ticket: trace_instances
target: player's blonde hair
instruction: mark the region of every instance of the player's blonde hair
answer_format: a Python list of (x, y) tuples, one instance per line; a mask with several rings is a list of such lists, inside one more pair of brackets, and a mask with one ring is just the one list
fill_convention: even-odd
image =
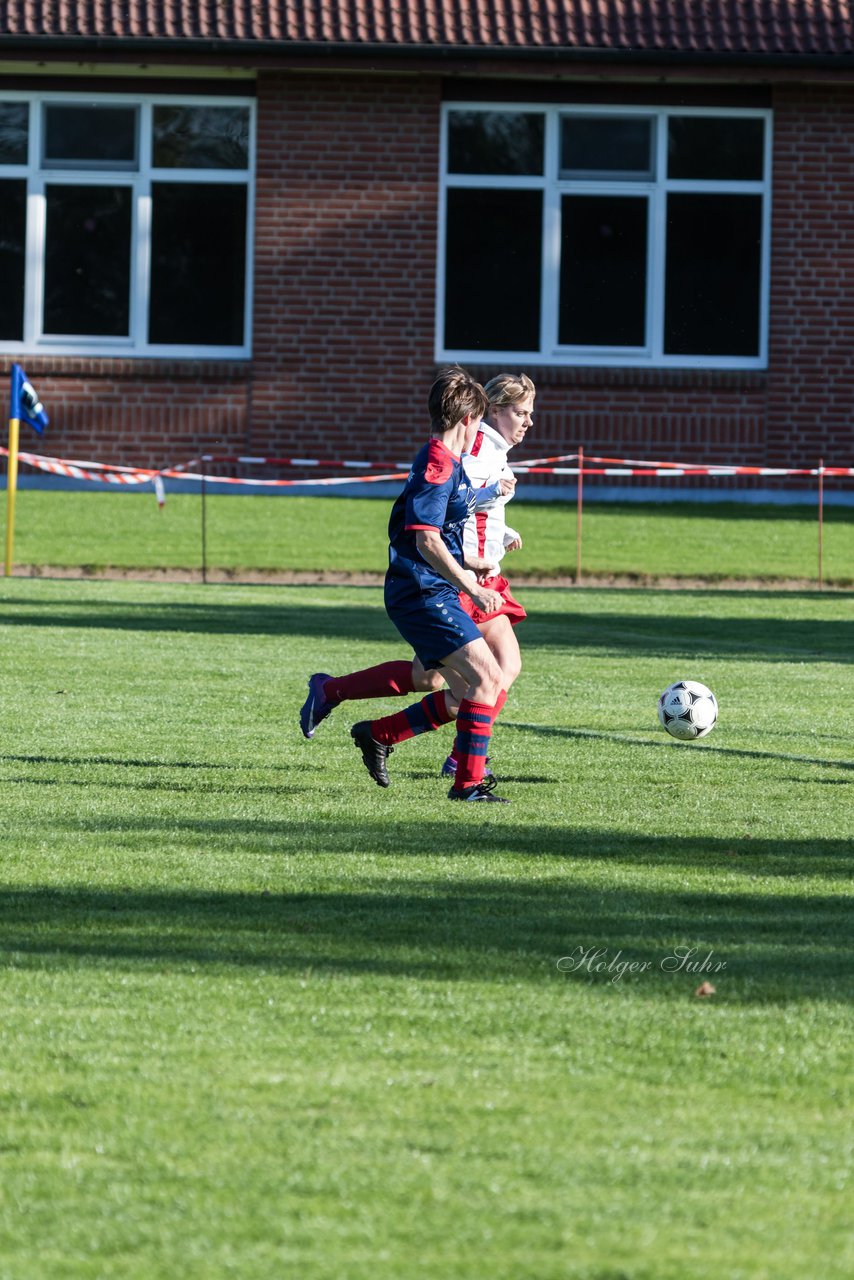
[(432, 432), (443, 433), (451, 430), (467, 416), (481, 418), (487, 410), (488, 398), (483, 387), (468, 372), (456, 364), (442, 369), (431, 387), (428, 402)]
[(502, 373), (489, 380), (484, 387), (490, 406), (500, 407), (517, 404), (529, 396), (533, 398), (537, 393), (533, 382), (524, 372), (517, 375), (506, 373)]

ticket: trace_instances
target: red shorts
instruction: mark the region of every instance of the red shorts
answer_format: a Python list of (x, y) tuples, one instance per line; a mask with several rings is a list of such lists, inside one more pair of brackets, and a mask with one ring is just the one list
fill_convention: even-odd
[(508, 617), (513, 626), (527, 617), (526, 611), (513, 596), (509, 588), (509, 581), (504, 576), (494, 576), (485, 580), (481, 585), (498, 592), (501, 596), (503, 603), (499, 609), (489, 613), (485, 613), (476, 606), (468, 594), (461, 592), (459, 598), (461, 607), (472, 619), (478, 625), (493, 618), (504, 615)]

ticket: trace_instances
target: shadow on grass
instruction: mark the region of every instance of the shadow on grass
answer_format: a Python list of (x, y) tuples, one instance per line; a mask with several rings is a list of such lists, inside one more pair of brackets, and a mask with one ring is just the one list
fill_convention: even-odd
[(306, 893), (145, 891), (41, 886), (0, 891), (0, 959), (8, 965), (72, 966), (77, 964), (234, 967), (257, 966), (280, 972), (399, 976), (466, 981), (580, 982), (609, 985), (608, 973), (561, 974), (556, 963), (579, 948), (604, 949), (609, 960), (622, 950), (623, 959), (647, 963), (657, 979), (651, 994), (689, 996), (698, 979), (690, 972), (662, 973), (660, 962), (678, 947), (696, 948), (695, 958), (726, 962), (725, 972), (714, 975), (720, 992), (739, 1002), (847, 999), (852, 996), (847, 904), (832, 896), (736, 894), (711, 895), (594, 887), (586, 884), (538, 885), (505, 879), (493, 883), (478, 881), (389, 882), (378, 889)]
[(302, 794), (308, 790), (308, 786), (273, 784), (247, 785), (242, 784), (225, 787), (217, 783), (198, 782), (194, 783), (177, 783), (164, 778), (156, 780), (135, 780), (117, 781), (100, 779), (94, 782), (90, 779), (25, 776), (8, 776), (3, 778), (3, 784), (56, 787), (61, 788), (76, 787), (91, 791), (94, 786), (100, 789), (151, 792), (163, 792), (171, 794), (208, 795), (222, 796), (226, 792), (236, 795), (288, 796)]
[[(381, 589), (346, 587), (347, 592), (357, 590), (364, 594), (364, 602), (342, 606), (275, 601), (237, 604), (223, 602), (213, 587), (209, 603), (180, 600), (180, 594), (170, 603), (91, 600), (75, 609), (51, 600), (24, 602), (0, 598), (3, 626), (88, 628), (121, 631), (228, 635), (261, 634), (329, 638), (337, 636), (356, 637), (367, 642), (400, 638), (385, 612)], [(318, 591), (317, 587), (304, 588), (289, 587), (288, 591)], [(337, 588), (323, 587), (323, 592), (335, 592)]]
[[(854, 661), (854, 622), (836, 620), (737, 618), (720, 616), (713, 602), (722, 594), (697, 593), (696, 607), (691, 607), (682, 596), (662, 593), (661, 613), (576, 612), (569, 608), (557, 613), (538, 611), (535, 591), (527, 599), (529, 615), (522, 634), (523, 646), (591, 649), (619, 656), (640, 651), (645, 658), (674, 655), (771, 661)], [(213, 593), (209, 604), (178, 599), (166, 605), (157, 602), (89, 601), (78, 609), (47, 600), (41, 602), (0, 599), (0, 609), (9, 606), (3, 620), (4, 626), (89, 628), (141, 632), (174, 632), (217, 635), (267, 634), (321, 639), (356, 638), (366, 643), (400, 640), (385, 612), (380, 588), (344, 588), (347, 592), (360, 591), (359, 603), (338, 607), (295, 600), (294, 595), (319, 589), (289, 587), (289, 602), (224, 603)], [(738, 593), (741, 600), (753, 594), (764, 598), (775, 593)], [(323, 591), (334, 601), (336, 588), (324, 587)]]
[[(257, 759), (243, 763), (232, 761), (226, 762), (194, 761), (167, 759), (152, 757), (146, 759), (113, 755), (85, 755), (13, 754), (1, 753), (0, 764), (9, 763), (44, 765), (65, 765), (74, 767), (93, 766), (103, 766), (133, 769), (222, 771), (233, 774), (244, 769), (257, 769), (259, 765)], [(290, 760), (286, 763), (263, 761), (264, 773), (316, 772), (322, 769), (322, 764), (306, 760)]]
[(130, 768), (151, 768), (203, 770), (214, 769), (233, 770), (235, 766), (231, 763), (213, 763), (196, 761), (148, 759), (142, 759), (103, 755), (73, 756), (60, 756), (40, 754), (23, 755), (1, 754), (0, 762), (11, 762), (31, 764), (54, 764), (78, 766), (103, 765)]
[(569, 649), (594, 649), (613, 656), (635, 653), (646, 658), (693, 655), (711, 658), (787, 662), (815, 661), (854, 662), (854, 622), (836, 620), (739, 618), (720, 616), (708, 605), (709, 612), (679, 612), (678, 596), (659, 614), (577, 613), (570, 610), (559, 613), (543, 613), (531, 608), (522, 638), (524, 646), (554, 646)]
[(707, 741), (695, 743), (681, 743), (669, 738), (641, 738), (626, 734), (595, 730), (574, 729), (548, 725), (535, 725), (507, 720), (503, 722), (503, 728), (517, 730), (547, 737), (557, 737), (580, 740), (601, 740), (622, 744), (649, 748), (684, 751), (688, 749), (730, 757), (786, 761), (821, 766), (829, 768), (854, 771), (854, 760), (837, 760), (789, 753), (713, 745)]
[[(487, 857), (519, 858), (536, 863), (551, 862), (567, 879), (582, 872), (586, 864), (649, 868), (651, 875), (663, 867), (690, 876), (707, 870), (768, 878), (824, 878), (837, 881), (850, 874), (852, 843), (844, 836), (794, 840), (774, 839), (748, 833), (723, 837), (638, 834), (608, 827), (558, 826), (508, 819), (506, 810), (492, 820), (481, 813), (473, 823), (398, 818), (393, 794), (384, 792), (374, 798), (375, 819), (301, 817), (296, 809), (285, 818), (215, 817), (139, 814), (33, 819), (26, 834), (38, 839), (46, 830), (55, 844), (84, 837), (109, 847), (108, 861), (120, 860), (126, 854), (154, 858), (163, 843), (183, 849), (192, 858), (259, 858), (259, 874), (276, 873), (287, 858), (327, 859), (353, 855), (395, 860), (411, 859), (455, 863)], [(327, 798), (346, 802), (348, 792), (338, 783), (327, 787)], [(217, 794), (240, 798), (240, 783)], [(307, 784), (303, 792), (316, 794)]]
[[(75, 787), (91, 790), (97, 788), (191, 794), (283, 796), (301, 794), (309, 789), (308, 780), (304, 784), (275, 782), (256, 784), (247, 783), (240, 778), (241, 772), (258, 769), (257, 761), (243, 765), (233, 763), (133, 758), (104, 755), (75, 756), (71, 755), (0, 754), (0, 767), (13, 764), (27, 765), (66, 766), (75, 771), (75, 775), (61, 774), (42, 776), (32, 773), (16, 775), (6, 773), (0, 780), (0, 785)], [(321, 762), (293, 761), (286, 764), (264, 763), (264, 772), (271, 775), (316, 774), (324, 770)], [(155, 778), (122, 776), (117, 779), (84, 772), (77, 776), (76, 769), (87, 770), (94, 766), (155, 773)], [(188, 779), (177, 781), (170, 776), (172, 770), (209, 770), (218, 776), (213, 780)]]
[[(261, 855), (269, 857), (366, 853), (395, 857), (459, 858), (489, 852), (572, 863), (594, 860), (628, 865), (675, 866), (689, 873), (709, 866), (767, 876), (841, 877), (850, 867), (852, 846), (844, 831), (840, 836), (797, 840), (767, 839), (752, 835), (715, 837), (688, 835), (678, 838), (621, 831), (618, 824), (601, 829), (574, 826), (569, 818), (565, 825), (538, 824), (522, 790), (514, 796), (523, 806), (517, 820), (515, 808), (476, 823), (399, 818), (394, 790), (373, 795), (377, 821), (304, 818), (291, 809), (281, 820), (270, 818), (187, 817), (134, 814), (50, 819), (50, 840), (86, 834), (138, 852), (167, 839), (203, 855)], [(317, 775), (322, 775), (325, 795), (346, 815), (352, 780), (332, 773), (322, 759), (305, 758), (263, 765), (269, 781), (257, 780), (257, 761), (233, 764), (109, 755), (0, 754), (0, 766), (59, 766), (64, 772), (42, 775), (26, 768), (3, 774), (2, 783), (9, 786), (162, 792), (166, 794), (206, 794), (220, 801), (235, 801), (246, 795), (317, 798)], [(843, 771), (850, 776), (808, 779), (841, 785), (854, 783), (854, 760), (836, 760), (732, 747), (676, 743), (662, 734), (654, 738), (509, 721), (505, 729), (540, 736), (601, 740), (656, 750), (709, 753), (724, 757), (766, 759)], [(435, 772), (402, 764), (396, 774), (401, 785), (422, 781), (440, 785)], [(500, 780), (526, 787), (559, 782), (560, 777), (522, 772)], [(188, 770), (211, 770), (210, 779), (186, 774)], [(43, 820), (35, 816), (29, 831), (36, 834)], [(442, 804), (447, 781), (435, 792)]]

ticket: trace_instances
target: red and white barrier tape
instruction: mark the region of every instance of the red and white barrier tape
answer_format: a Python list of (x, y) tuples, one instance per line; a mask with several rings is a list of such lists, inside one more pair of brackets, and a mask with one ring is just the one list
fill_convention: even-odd
[[(545, 464), (573, 461), (578, 460), (579, 454), (569, 454), (558, 457), (531, 459), (513, 463), (513, 473), (576, 474), (583, 470), (584, 475), (707, 476), (763, 475), (768, 476), (854, 476), (854, 468), (831, 467), (792, 469), (729, 464), (708, 464), (606, 457), (586, 454), (584, 468), (543, 469)], [(587, 463), (598, 464), (598, 467), (588, 466)]]
[[(128, 486), (153, 483), (161, 499), (163, 478), (185, 479), (208, 483), (259, 487), (324, 486), (405, 479), (409, 471), (367, 476), (324, 477), (307, 479), (276, 479), (225, 477), (192, 472), (186, 469), (201, 462), (221, 460), (213, 454), (184, 464), (158, 470), (121, 466), (115, 464), (54, 458), (21, 451), (18, 455), (19, 461), (43, 471), (75, 479)], [(8, 450), (0, 445), (0, 456), (8, 456)], [(240, 458), (240, 462), (250, 462), (250, 458)], [(293, 465), (304, 465), (295, 460)]]
[[(818, 476), (819, 468), (796, 469), (747, 466), (730, 464), (703, 464), (611, 458), (589, 455), (584, 462), (602, 464), (601, 468), (584, 466), (584, 475), (600, 475), (685, 476), (692, 475), (715, 476), (750, 475), (771, 476)], [(239, 455), (206, 454), (190, 463), (180, 464), (170, 470), (183, 472), (199, 463), (211, 463), (330, 468), (337, 467), (365, 469), (400, 467), (409, 468), (409, 462), (384, 463), (361, 461)], [(513, 464), (514, 473), (556, 474), (577, 475), (582, 468), (560, 468), (549, 465), (579, 460), (578, 452), (525, 460)], [(854, 476), (854, 468), (823, 467), (820, 473), (826, 476)], [(323, 481), (267, 481), (268, 484), (286, 483), (327, 483)], [(350, 482), (345, 476), (334, 483)], [(205, 477), (215, 483), (218, 477)], [(248, 480), (237, 483), (254, 483)]]
[[(157, 473), (156, 471), (88, 461), (84, 462), (74, 460), (53, 458), (21, 451), (17, 454), (20, 462), (51, 473), (77, 479), (124, 485), (134, 485), (151, 482)], [(0, 456), (8, 456), (8, 449), (0, 445)]]
[[(260, 488), (323, 486), (403, 480), (408, 475), (408, 463), (373, 463), (358, 461), (328, 461), (316, 459), (263, 457), (252, 455), (225, 455), (207, 454), (185, 463), (162, 469), (152, 469), (59, 458), (20, 452), (18, 461), (47, 472), (79, 480), (129, 486), (152, 483), (161, 506), (164, 498), (163, 478), (174, 478), (216, 484)], [(781, 468), (716, 464), (712, 465), (641, 461), (590, 455), (585, 461), (604, 465), (563, 467), (543, 464), (578, 460), (578, 453), (514, 463), (513, 470), (518, 475), (537, 474), (576, 476), (582, 473), (587, 476), (678, 478), (687, 476), (726, 477), (734, 476), (803, 477), (854, 477), (854, 468), (833, 467), (811, 468)], [(375, 475), (329, 477), (305, 479), (273, 479), (226, 477), (191, 471), (191, 467), (211, 462), (322, 468), (338, 466), (359, 469), (387, 466), (407, 468)], [(0, 456), (8, 456), (8, 450), (0, 446)]]
[(412, 460), (372, 462), (361, 460), (329, 460), (313, 458), (218, 454), (205, 454), (191, 463), (181, 464), (176, 469), (182, 470), (188, 466), (200, 463), (223, 463), (243, 465), (285, 466), (302, 467), (316, 467), (322, 469), (343, 468), (369, 470), (395, 470), (403, 468), (408, 472)]
[(700, 477), (767, 476), (771, 477), (804, 476), (846, 477), (854, 475), (854, 468), (831, 467), (794, 469), (765, 467), (709, 465), (649, 464), (624, 462), (614, 459), (590, 458), (594, 462), (610, 461), (620, 465), (600, 467), (544, 467), (526, 464), (513, 464), (514, 474), (541, 474), (599, 476), (624, 477), (639, 476), (663, 478)]
[(181, 471), (175, 467), (157, 473), (161, 477), (200, 481), (210, 484), (219, 484), (264, 487), (331, 486), (344, 484), (365, 483), (406, 479), (409, 471), (356, 477), (351, 476), (302, 479), (261, 479), (217, 476)]

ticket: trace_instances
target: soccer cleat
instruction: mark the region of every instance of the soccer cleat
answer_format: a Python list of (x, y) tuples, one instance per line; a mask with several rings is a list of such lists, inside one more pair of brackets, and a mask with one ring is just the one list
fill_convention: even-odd
[(391, 784), (386, 766), (387, 757), (393, 752), (393, 747), (382, 744), (376, 741), (371, 734), (370, 722), (365, 721), (355, 724), (351, 729), (351, 736), (361, 751), (364, 764), (371, 776), (380, 787), (387, 787)]
[(336, 704), (328, 701), (325, 696), (323, 690), (325, 682), (331, 678), (328, 674), (316, 673), (309, 678), (308, 685), (308, 696), (300, 711), (300, 725), (304, 738), (311, 739), (314, 735), (317, 727), (324, 719), (328, 717)]
[[(442, 766), (440, 773), (440, 777), (453, 778), (456, 776), (457, 768), (457, 762), (453, 757), (449, 755)], [(494, 777), (493, 771), (488, 767), (490, 758), (487, 756), (484, 777)]]
[(484, 777), (483, 781), (463, 790), (456, 790), (452, 787), (448, 794), (448, 798), (452, 800), (473, 801), (484, 801), (510, 804), (509, 800), (492, 794), (498, 782), (493, 775), (488, 778)]

